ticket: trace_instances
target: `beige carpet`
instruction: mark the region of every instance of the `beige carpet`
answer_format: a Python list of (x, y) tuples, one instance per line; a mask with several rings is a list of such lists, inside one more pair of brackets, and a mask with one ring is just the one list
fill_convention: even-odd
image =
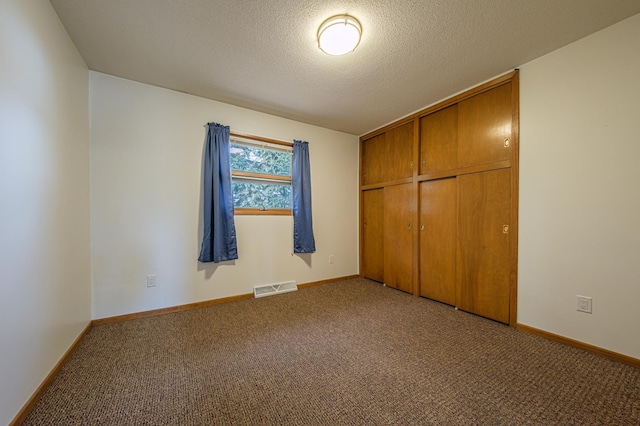
[(297, 292), (218, 305), (200, 309), (93, 328), (28, 417), (25, 425), (205, 425), (209, 424), (254, 425), (640, 425), (640, 373), (638, 369), (533, 336), (441, 304), (393, 290), (367, 280), (357, 279), (304, 289)]

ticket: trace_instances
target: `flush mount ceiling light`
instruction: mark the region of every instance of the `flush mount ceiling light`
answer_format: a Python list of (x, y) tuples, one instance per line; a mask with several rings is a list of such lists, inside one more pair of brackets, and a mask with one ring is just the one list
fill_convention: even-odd
[(322, 51), (330, 55), (344, 55), (354, 50), (358, 45), (360, 41), (362, 29), (360, 24), (357, 19), (348, 15), (339, 15), (327, 19), (320, 27), (317, 35), (319, 47)]

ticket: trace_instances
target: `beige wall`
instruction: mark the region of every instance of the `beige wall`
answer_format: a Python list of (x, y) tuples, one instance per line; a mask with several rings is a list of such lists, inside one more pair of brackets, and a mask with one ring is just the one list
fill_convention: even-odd
[(78, 336), (91, 319), (89, 196), (89, 156), (88, 71), (49, 2), (44, 0), (2, 0), (0, 7), (0, 425), (9, 423)]
[[(520, 217), (518, 321), (524, 324), (640, 359), (640, 308), (640, 194), (640, 14), (540, 58), (521, 67), (521, 106)], [(576, 295), (593, 297), (593, 315), (576, 312)]]
[[(303, 283), (357, 274), (358, 137), (292, 121), (177, 92), (91, 72), (91, 200), (93, 291), (93, 317), (100, 318), (249, 293), (255, 285), (293, 280)], [(309, 141), (310, 149), (314, 226), (317, 252), (311, 255), (292, 255), (292, 217), (236, 216), (239, 260), (218, 265), (197, 263), (202, 231), (201, 176), (205, 130), (203, 125), (211, 120), (227, 125), (234, 131), (289, 141), (300, 139)], [(146, 288), (146, 277), (150, 274), (157, 275), (157, 288)], [(329, 264), (329, 255), (334, 255), (335, 263)]]

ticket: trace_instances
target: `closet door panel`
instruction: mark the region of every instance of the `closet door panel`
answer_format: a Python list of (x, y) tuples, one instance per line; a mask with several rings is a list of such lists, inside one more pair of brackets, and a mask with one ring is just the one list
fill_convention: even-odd
[(412, 260), (413, 252), (413, 203), (412, 184), (403, 184), (384, 188), (384, 283), (389, 286), (407, 292), (412, 292), (413, 264)]
[(442, 171), (457, 169), (457, 136), (458, 106), (456, 104), (421, 118), (420, 123), (420, 168), (419, 173), (424, 174)]
[(420, 295), (435, 300), (452, 305), (456, 303), (456, 256), (458, 196), (456, 178), (449, 178), (440, 180), (421, 182), (420, 190)]
[(388, 168), (387, 171), (386, 180), (392, 180), (412, 177), (413, 170), (413, 147), (414, 125), (412, 121), (398, 127), (391, 129), (386, 132), (386, 151), (385, 160)]
[(509, 323), (509, 290), (510, 268), (509, 232), (510, 216), (510, 189), (511, 169), (498, 170), (458, 176), (459, 192), (458, 241), (457, 248), (457, 286), (456, 305), (461, 309), (505, 323)]
[(511, 148), (512, 98), (511, 83), (507, 83), (458, 103), (458, 167), (464, 167), (501, 161), (511, 159)]
[(385, 134), (381, 134), (362, 142), (362, 184), (372, 184), (381, 182), (386, 180), (386, 157), (385, 159), (386, 153)]
[(376, 189), (362, 192), (363, 202), (363, 217), (362, 230), (363, 234), (362, 267), (362, 275), (367, 278), (380, 282), (384, 282), (384, 253), (383, 222), (384, 194), (383, 189)]

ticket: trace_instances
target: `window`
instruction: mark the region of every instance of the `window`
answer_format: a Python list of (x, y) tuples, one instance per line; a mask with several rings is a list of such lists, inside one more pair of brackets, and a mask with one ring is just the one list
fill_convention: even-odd
[(291, 215), (292, 201), (291, 188), (292, 144), (286, 142), (276, 141), (244, 135), (240, 136), (232, 133), (230, 148), (232, 176), (233, 200), (236, 214), (250, 214)]

